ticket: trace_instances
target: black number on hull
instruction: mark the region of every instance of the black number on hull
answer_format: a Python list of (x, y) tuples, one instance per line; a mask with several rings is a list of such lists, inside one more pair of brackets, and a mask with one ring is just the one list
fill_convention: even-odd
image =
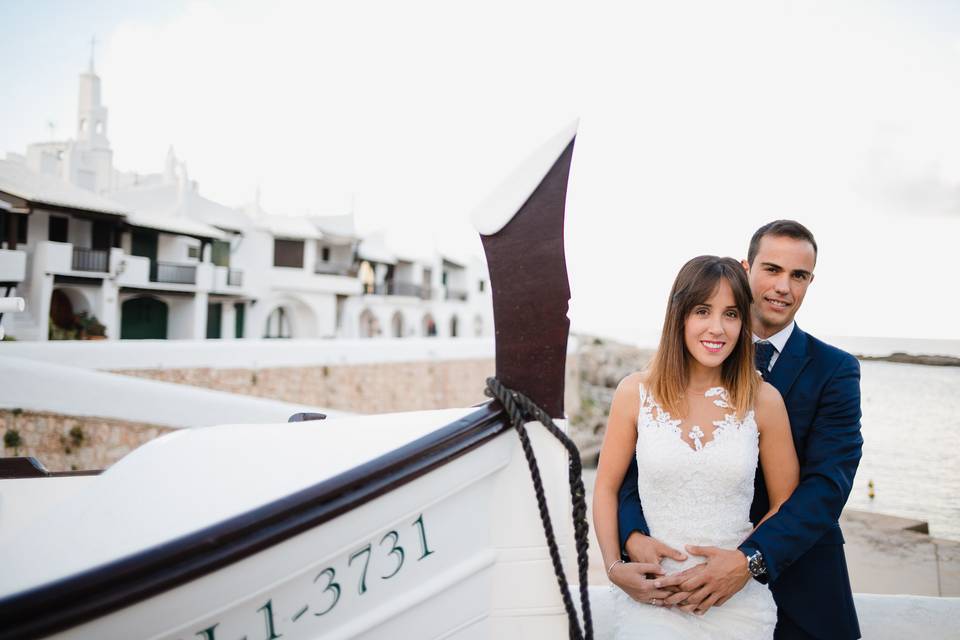
[(359, 594), (364, 594), (367, 590), (365, 579), (371, 555), (371, 544), (367, 544), (366, 546), (352, 554), (349, 558), (348, 562), (348, 566), (352, 565), (353, 560), (362, 554), (366, 554), (366, 556), (361, 575), (359, 587)]
[(276, 634), (272, 608), (272, 600), (268, 600), (266, 604), (256, 611), (264, 611), (267, 635), (266, 640), (275, 640), (278, 638), (282, 637), (282, 634)]
[(390, 579), (399, 572), (403, 565), (405, 556), (403, 548), (397, 544), (399, 537), (398, 531), (391, 531), (384, 535), (379, 544), (382, 545), (384, 541), (386, 541), (389, 536), (393, 538), (391, 551), (389, 551), (389, 555), (396, 555), (398, 559), (396, 569), (388, 575), (382, 576), (382, 579)]
[(321, 572), (314, 580), (315, 584), (323, 575), (328, 575), (328, 582), (323, 592), (332, 591), (334, 595), (333, 599), (327, 608), (319, 612), (313, 614), (316, 616), (320, 616), (324, 615), (334, 608), (340, 598), (341, 590), (340, 585), (334, 581), (335, 575), (335, 569), (331, 567)]
[(425, 533), (425, 528), (423, 520), (423, 513), (411, 524), (418, 525), (422, 554), (418, 559), (418, 561), (423, 559), (435, 552), (429, 549)]

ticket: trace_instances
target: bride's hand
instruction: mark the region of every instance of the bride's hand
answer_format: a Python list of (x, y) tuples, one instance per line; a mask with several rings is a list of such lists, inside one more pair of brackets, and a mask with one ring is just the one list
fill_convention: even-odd
[(741, 551), (709, 547), (688, 546), (687, 550), (693, 555), (706, 557), (707, 561), (679, 573), (656, 579), (656, 586), (665, 589), (673, 588), (691, 593), (681, 602), (676, 602), (681, 610), (702, 615), (713, 606), (720, 606), (743, 588), (750, 578), (746, 558)]
[(687, 555), (680, 551), (672, 548), (658, 540), (635, 531), (628, 538), (625, 545), (625, 550), (631, 561), (635, 562), (659, 564), (660, 560), (665, 557), (680, 561), (687, 560)]
[(608, 576), (612, 583), (618, 587), (637, 602), (659, 606), (664, 605), (664, 600), (674, 594), (670, 591), (656, 588), (654, 584), (655, 580), (647, 577), (648, 573), (660, 577), (664, 572), (659, 563), (619, 562), (611, 567)]

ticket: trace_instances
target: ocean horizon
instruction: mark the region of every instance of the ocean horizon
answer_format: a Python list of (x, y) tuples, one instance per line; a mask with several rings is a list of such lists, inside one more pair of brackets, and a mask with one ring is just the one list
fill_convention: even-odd
[[(855, 355), (872, 356), (887, 356), (897, 353), (905, 353), (910, 355), (945, 356), (960, 358), (960, 339), (938, 338), (857, 336), (835, 336), (814, 334), (817, 338)], [(647, 349), (655, 349), (659, 340), (659, 332), (651, 332), (628, 328), (614, 328), (605, 330), (587, 331), (573, 330), (574, 334), (594, 336), (605, 338)]]

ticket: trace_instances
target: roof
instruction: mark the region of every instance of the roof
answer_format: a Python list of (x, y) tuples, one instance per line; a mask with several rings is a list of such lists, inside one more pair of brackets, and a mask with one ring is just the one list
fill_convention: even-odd
[(192, 189), (188, 189), (181, 195), (177, 183), (168, 182), (160, 185), (136, 187), (112, 194), (112, 198), (138, 212), (150, 215), (165, 217), (175, 213), (183, 214), (200, 222), (226, 230), (240, 232), (252, 225), (246, 214), (240, 210), (223, 205), (202, 196)]
[(36, 205), (45, 205), (120, 216), (125, 216), (130, 212), (120, 204), (68, 183), (58, 178), (38, 173), (21, 164), (5, 160), (0, 160), (0, 190)]
[(385, 241), (385, 237), (383, 233), (376, 233), (362, 239), (359, 244), (358, 251), (358, 255), (360, 259), (379, 263), (394, 264), (398, 261), (396, 254), (389, 249)]
[(350, 241), (354, 240), (358, 237), (356, 233), (353, 214), (351, 214), (312, 216), (310, 219), (313, 223), (322, 233), (326, 239), (336, 241)]
[(161, 215), (147, 214), (138, 212), (127, 217), (128, 223), (135, 226), (196, 237), (219, 239), (223, 240), (228, 238), (227, 234), (214, 227), (181, 215)]
[(323, 234), (306, 217), (262, 214), (254, 220), (256, 225), (268, 231), (274, 236), (280, 238), (305, 239), (319, 239)]

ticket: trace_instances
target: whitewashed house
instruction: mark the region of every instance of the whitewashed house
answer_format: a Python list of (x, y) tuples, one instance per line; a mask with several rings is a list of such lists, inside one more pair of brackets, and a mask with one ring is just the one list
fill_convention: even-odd
[(25, 297), (27, 304), (25, 312), (4, 317), (5, 332), (20, 339), (47, 340), (50, 321), (66, 318), (71, 325), (75, 314), (95, 315), (108, 334), (117, 333), (116, 315), (118, 288), (115, 278), (118, 267), (123, 258), (122, 237), (126, 214), (117, 204), (53, 177), (38, 174), (15, 162), (0, 161), (0, 227), (3, 231), (3, 243), (0, 247), (0, 285), (5, 286), (4, 294)]
[[(178, 302), (168, 299), (182, 289), (164, 292), (156, 290), (159, 285), (179, 284), (193, 294), (192, 305), (199, 317), (191, 338), (223, 338), (244, 337), (247, 306), (251, 299), (245, 284), (243, 270), (235, 267), (233, 253), (243, 240), (242, 230), (248, 225), (242, 213), (200, 196), (196, 183), (190, 180), (184, 163), (178, 163), (172, 149), (168, 153), (163, 174), (145, 175), (126, 174), (120, 182), (126, 186), (111, 193), (109, 197), (131, 211), (130, 222), (142, 226), (134, 237), (144, 246), (135, 254), (152, 256), (156, 252), (153, 291), (140, 293), (155, 298), (172, 309)], [(157, 233), (170, 230), (175, 233)]]
[[(183, 162), (169, 149), (162, 172), (149, 174), (116, 171), (107, 132), (108, 109), (100, 101), (100, 80), (91, 66), (80, 78), (76, 139), (29, 145), (26, 155), (10, 153), (0, 165), (0, 295), (23, 295), (29, 302), (27, 313), (3, 320), (8, 335), (32, 341), (103, 333), (108, 339), (289, 338), (476, 336), (492, 334), (492, 307), (483, 262), (433, 250), (414, 255), (409, 250), (389, 248), (383, 233), (361, 238), (355, 229), (353, 215), (289, 216), (266, 213), (257, 200), (245, 208), (229, 207), (202, 196)], [(62, 331), (77, 315), (86, 324), (95, 315), (91, 331)]]
[(347, 301), (344, 337), (475, 337), (492, 335), (492, 302), (485, 263), (476, 258), (451, 257), (451, 252), (442, 253), (435, 248), (423, 255), (404, 254), (392, 245), (388, 235), (381, 233), (363, 238), (358, 249), (358, 274), (363, 285), (363, 296)]

